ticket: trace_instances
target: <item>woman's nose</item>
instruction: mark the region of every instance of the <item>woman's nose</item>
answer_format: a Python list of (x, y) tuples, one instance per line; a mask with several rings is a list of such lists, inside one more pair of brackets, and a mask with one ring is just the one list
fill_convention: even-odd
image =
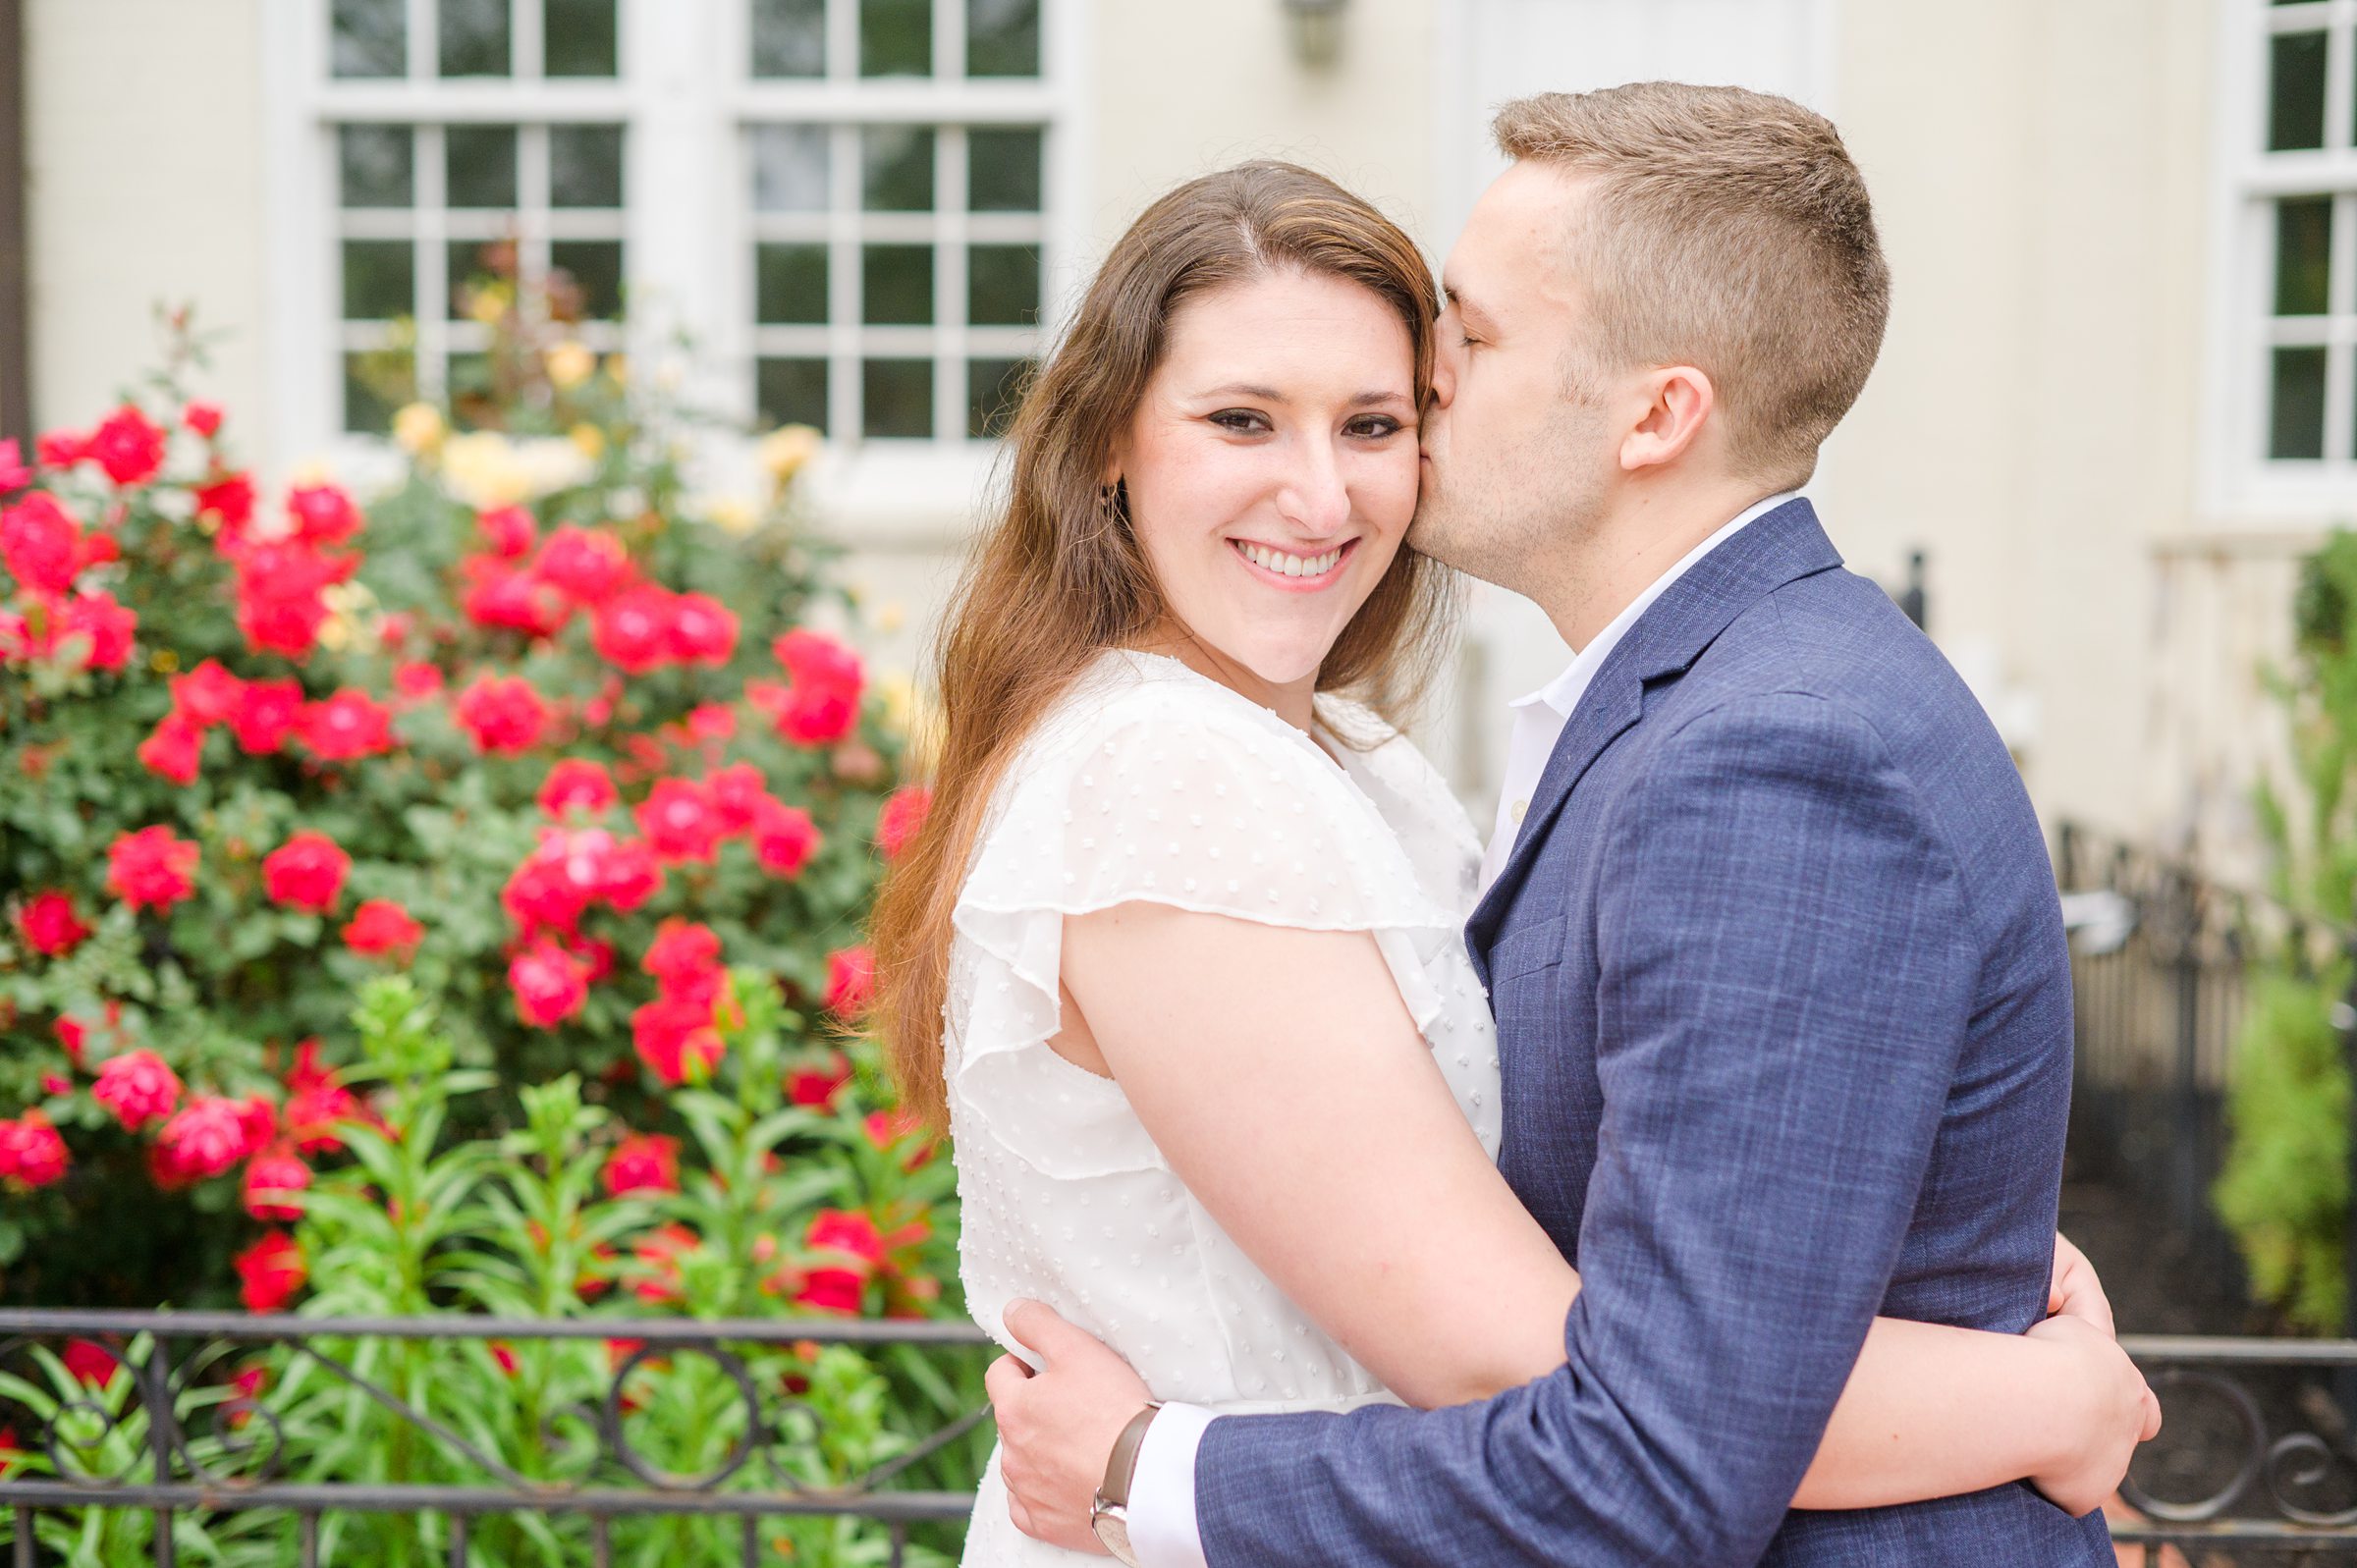
[(1290, 476), (1278, 495), (1278, 511), (1288, 522), (1312, 535), (1336, 532), (1347, 525), (1353, 509), (1346, 482), (1330, 455), (1307, 461)]

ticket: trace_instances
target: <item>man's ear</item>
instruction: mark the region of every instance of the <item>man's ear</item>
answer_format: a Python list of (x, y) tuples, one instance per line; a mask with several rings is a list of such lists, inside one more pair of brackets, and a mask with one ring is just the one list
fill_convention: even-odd
[(1689, 365), (1672, 365), (1654, 370), (1640, 381), (1636, 394), (1645, 400), (1636, 422), (1622, 439), (1619, 456), (1622, 469), (1629, 472), (1675, 462), (1697, 441), (1715, 409), (1716, 391), (1706, 372)]

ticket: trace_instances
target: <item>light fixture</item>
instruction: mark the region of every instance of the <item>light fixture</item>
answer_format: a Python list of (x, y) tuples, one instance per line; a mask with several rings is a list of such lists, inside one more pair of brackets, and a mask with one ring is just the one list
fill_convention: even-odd
[(1286, 16), (1294, 53), (1303, 67), (1322, 69), (1332, 66), (1340, 56), (1343, 38), (1343, 15), (1348, 0), (1279, 0)]

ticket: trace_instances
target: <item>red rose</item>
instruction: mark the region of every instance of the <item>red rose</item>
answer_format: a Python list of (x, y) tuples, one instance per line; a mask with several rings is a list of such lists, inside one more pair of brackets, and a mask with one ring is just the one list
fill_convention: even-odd
[(197, 844), (177, 838), (169, 827), (157, 826), (117, 836), (108, 848), (109, 867), (105, 887), (135, 908), (151, 907), (161, 910), (192, 895), (200, 852)]
[(576, 603), (590, 605), (601, 603), (629, 585), (636, 571), (623, 543), (612, 534), (569, 525), (556, 530), (542, 546), (532, 572)]
[(334, 1070), (318, 1063), (318, 1040), (308, 1038), (298, 1045), (295, 1061), (286, 1076), (288, 1092), (282, 1119), (301, 1152), (310, 1153), (342, 1146), (336, 1128), (343, 1122), (366, 1119), (357, 1100), (338, 1081)]
[(218, 475), (193, 489), (192, 495), (197, 514), (201, 515), (209, 514), (217, 518), (224, 533), (235, 539), (251, 520), (256, 495), (250, 474), (241, 471)]
[(733, 836), (750, 831), (758, 818), (761, 801), (768, 797), (764, 779), (759, 769), (748, 763), (739, 763), (707, 775), (704, 784), (723, 836)]
[(537, 802), (544, 814), (562, 820), (570, 810), (577, 808), (593, 814), (603, 812), (617, 803), (619, 796), (611, 776), (601, 764), (586, 759), (564, 759), (552, 767), (537, 796)]
[(922, 785), (909, 785), (896, 791), (886, 799), (879, 813), (876, 835), (878, 847), (887, 861), (895, 860), (920, 829), (929, 811), (931, 799), (930, 790)]
[(672, 598), (668, 653), (679, 662), (716, 666), (726, 664), (736, 650), (740, 627), (738, 617), (714, 598), (698, 593), (684, 593)]
[(279, 751), (299, 721), (303, 695), (300, 683), (292, 678), (247, 681), (239, 685), (228, 723), (241, 748), (250, 754), (267, 754)]
[(361, 529), (363, 517), (348, 493), (337, 486), (325, 484), (291, 488), (286, 503), (295, 537), (313, 546), (330, 546), (344, 542)]
[(73, 467), (86, 457), (87, 438), (77, 432), (61, 429), (37, 434), (35, 442), (37, 460), (45, 468), (64, 469)]
[(602, 1169), (602, 1178), (609, 1194), (616, 1197), (638, 1191), (673, 1193), (680, 1191), (678, 1139), (660, 1134), (633, 1134), (625, 1138), (610, 1154)]
[(423, 937), (423, 927), (398, 902), (386, 899), (371, 899), (361, 903), (342, 931), (344, 941), (351, 950), (368, 956), (403, 952), (413, 947)]
[(828, 959), (829, 981), (826, 1005), (840, 1017), (852, 1018), (863, 1012), (872, 1000), (874, 987), (874, 958), (871, 947), (861, 945), (831, 952)]
[(592, 623), (592, 641), (597, 653), (627, 675), (638, 676), (660, 667), (671, 657), (674, 596), (659, 586), (644, 583), (611, 597), (596, 608)]
[(198, 727), (208, 727), (231, 720), (240, 706), (244, 683), (216, 660), (207, 659), (188, 674), (172, 677), (169, 683), (173, 711)]
[(459, 696), (454, 707), (455, 716), (485, 754), (520, 754), (537, 744), (549, 720), (548, 709), (536, 690), (521, 676), (478, 678)]
[(91, 934), (91, 928), (80, 921), (71, 893), (53, 889), (34, 893), (19, 913), (19, 925), (28, 945), (36, 951), (51, 957), (62, 956), (71, 952)]
[(721, 703), (702, 703), (692, 709), (685, 722), (691, 736), (698, 741), (724, 741), (734, 737), (738, 728), (737, 714), (733, 708)]
[(253, 1157), (247, 1166), (243, 1197), (247, 1212), (257, 1219), (291, 1221), (301, 1218), (302, 1207), (290, 1198), (307, 1189), (312, 1179), (312, 1170), (284, 1144)]
[(823, 843), (822, 836), (807, 812), (765, 797), (756, 809), (752, 831), (755, 853), (762, 867), (773, 875), (790, 879), (797, 876)]
[(31, 1187), (46, 1186), (64, 1177), (70, 1161), (66, 1145), (41, 1110), (32, 1108), (15, 1121), (0, 1120), (0, 1177), (13, 1178)]
[(880, 1152), (888, 1153), (904, 1144), (913, 1144), (902, 1161), (903, 1170), (913, 1171), (926, 1162), (933, 1153), (933, 1141), (928, 1137), (918, 1138), (925, 1130), (923, 1123), (913, 1114), (902, 1109), (872, 1111), (864, 1118), (863, 1129), (871, 1145)]
[(89, 1098), (114, 1111), (125, 1132), (135, 1132), (171, 1114), (179, 1101), (179, 1075), (154, 1052), (142, 1050), (109, 1057), (99, 1063), (99, 1081), (89, 1089)]
[(721, 950), (720, 939), (705, 925), (677, 917), (665, 918), (641, 961), (642, 970), (657, 979), (659, 988), (665, 996), (674, 995), (717, 966)]
[(137, 759), (152, 772), (182, 785), (192, 784), (197, 776), (204, 735), (203, 730), (178, 714), (167, 714), (150, 734), (137, 749)]
[(190, 401), (183, 409), (182, 420), (186, 427), (200, 437), (209, 440), (218, 433), (224, 418), (223, 410), (217, 406), (203, 401)]
[(725, 1045), (712, 1023), (711, 1003), (682, 999), (663, 998), (641, 1005), (632, 1014), (633, 1049), (647, 1068), (663, 1083), (672, 1087), (692, 1079), (699, 1082), (709, 1077), (725, 1053)]
[(324, 555), (301, 540), (251, 545), (237, 553), (237, 621), (251, 649), (299, 658), (308, 654), (329, 612), (321, 594), (324, 587), (347, 580), (357, 568), (357, 557)]
[(160, 469), (165, 454), (165, 435), (135, 406), (126, 404), (95, 427), (83, 448), (83, 457), (96, 460), (116, 486), (128, 486), (146, 482)]
[(298, 833), (264, 859), (262, 868), (267, 895), (275, 902), (323, 914), (330, 912), (339, 899), (352, 859), (329, 836), (307, 829)]
[(618, 912), (629, 913), (638, 908), (662, 889), (665, 874), (653, 847), (641, 840), (619, 841), (598, 860), (596, 893)]
[(548, 1029), (578, 1011), (586, 1000), (588, 984), (585, 964), (552, 942), (540, 939), (524, 948), (512, 960), (508, 978), (516, 1000), (518, 1015), (525, 1024)]
[(81, 568), (81, 525), (48, 491), (33, 491), (13, 506), (0, 510), (0, 560), (26, 590), (37, 593), (63, 594), (70, 586)]
[(24, 463), (20, 442), (15, 437), (0, 442), (0, 493), (16, 491), (29, 484), (33, 478), (32, 470)]
[(667, 861), (711, 861), (721, 831), (721, 821), (706, 787), (685, 780), (672, 779), (659, 782), (634, 813), (642, 835), (658, 856)]
[(438, 667), (426, 662), (406, 662), (396, 666), (394, 673), (395, 689), (405, 698), (413, 701), (432, 696), (444, 687), (444, 675)]
[(797, 1106), (832, 1111), (840, 1096), (852, 1080), (852, 1072), (847, 1059), (837, 1053), (830, 1067), (823, 1069), (800, 1068), (788, 1076), (787, 1089), (790, 1102)]
[(246, 1104), (221, 1096), (197, 1096), (166, 1120), (156, 1139), (157, 1163), (174, 1185), (226, 1173), (254, 1150), (254, 1127)]
[(307, 1278), (307, 1269), (299, 1244), (285, 1232), (272, 1230), (236, 1256), (232, 1263), (242, 1280), (241, 1299), (249, 1312), (274, 1313), (300, 1289)]
[(535, 636), (551, 635), (565, 624), (573, 609), (558, 590), (526, 571), (495, 557), (477, 556), (465, 559), (460, 568), (468, 584), (462, 598), (462, 609), (471, 622), (489, 628), (510, 628)]
[(795, 743), (808, 745), (828, 744), (847, 736), (855, 726), (864, 674), (856, 653), (834, 639), (802, 627), (782, 634), (773, 644), (773, 653), (791, 676), (788, 687), (774, 714), (780, 734)]
[(296, 728), (298, 735), (314, 756), (324, 761), (350, 760), (383, 753), (392, 750), (391, 712), (363, 691), (347, 686), (323, 701), (307, 703), (298, 713)]
[(685, 1300), (680, 1256), (700, 1246), (700, 1238), (686, 1226), (675, 1221), (664, 1224), (640, 1239), (634, 1249), (640, 1274), (630, 1287), (640, 1298), (655, 1303), (679, 1303)]
[(67, 1343), (60, 1358), (68, 1373), (79, 1382), (90, 1387), (103, 1388), (109, 1383), (120, 1365), (118, 1358), (107, 1348), (87, 1338), (75, 1338)]
[(841, 1261), (808, 1270), (795, 1298), (799, 1304), (820, 1311), (854, 1314), (862, 1309), (865, 1284), (883, 1262), (884, 1248), (873, 1221), (863, 1214), (826, 1209), (813, 1218), (803, 1243), (811, 1251), (835, 1254)]
[(489, 548), (499, 557), (512, 560), (522, 557), (529, 552), (536, 538), (537, 524), (531, 513), (521, 506), (507, 506), (478, 512), (477, 526)]
[(79, 633), (89, 641), (82, 668), (119, 672), (129, 660), (137, 625), (137, 614), (119, 604), (108, 592), (86, 591), (78, 594), (66, 606), (63, 630), (69, 635)]

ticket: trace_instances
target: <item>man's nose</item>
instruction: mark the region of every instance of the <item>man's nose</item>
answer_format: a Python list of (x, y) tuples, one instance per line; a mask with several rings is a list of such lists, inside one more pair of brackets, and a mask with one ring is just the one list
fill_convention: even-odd
[(1435, 351), (1430, 383), (1432, 407), (1446, 407), (1453, 401), (1456, 378), (1456, 369), (1453, 351), (1444, 345)]

